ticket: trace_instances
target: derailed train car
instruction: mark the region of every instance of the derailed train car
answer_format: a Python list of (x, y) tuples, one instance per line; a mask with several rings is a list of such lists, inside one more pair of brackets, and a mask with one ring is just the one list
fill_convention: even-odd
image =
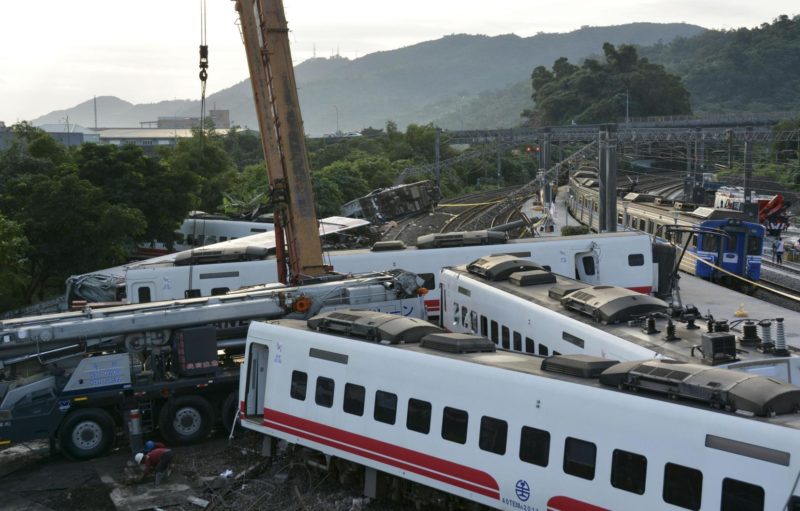
[(434, 206), (438, 196), (434, 183), (429, 180), (422, 181), (374, 190), (367, 195), (346, 203), (342, 208), (342, 215), (350, 217), (363, 218), (375, 223), (380, 223), (424, 211)]

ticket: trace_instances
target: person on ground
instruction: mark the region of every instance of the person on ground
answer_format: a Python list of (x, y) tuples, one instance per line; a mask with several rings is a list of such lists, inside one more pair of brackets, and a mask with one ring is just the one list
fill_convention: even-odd
[(143, 465), (143, 471), (140, 480), (144, 480), (150, 473), (155, 473), (155, 485), (160, 484), (168, 475), (173, 457), (173, 450), (161, 447), (156, 447), (148, 453), (137, 453), (135, 457), (136, 464)]
[(166, 448), (168, 447), (164, 444), (160, 442), (155, 442), (151, 440), (148, 440), (145, 444), (144, 446), (143, 453), (146, 454), (153, 450), (157, 448)]
[(784, 242), (782, 238), (778, 237), (776, 246), (775, 251), (776, 257), (776, 261), (778, 265), (783, 265), (783, 255), (785, 248)]

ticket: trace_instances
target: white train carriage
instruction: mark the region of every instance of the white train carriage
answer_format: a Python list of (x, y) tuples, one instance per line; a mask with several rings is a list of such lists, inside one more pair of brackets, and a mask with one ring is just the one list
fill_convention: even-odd
[(656, 297), (642, 295), (620, 287), (588, 284), (556, 275), (533, 262), (504, 255), (482, 258), (466, 265), (444, 268), (441, 273), (442, 312), (439, 321), (441, 326), (452, 332), (475, 334), (489, 338), (501, 349), (546, 356), (552, 354), (584, 354), (627, 360), (662, 358), (736, 368), (793, 383), (800, 382), (800, 350), (787, 344), (782, 318), (757, 320), (712, 315), (712, 311), (700, 303), (685, 307), (671, 306)]
[(241, 424), (246, 428), (319, 451), (335, 464), (339, 459), (365, 466), (368, 476), (376, 470), (496, 509), (556, 511), (662, 510), (764, 511), (800, 509), (800, 420), (800, 388), (760, 376), (706, 366), (654, 360), (624, 363), (588, 356), (535, 357), (499, 351), (484, 337), (445, 333), (424, 322), (353, 310), (317, 316), (307, 323), (289, 320), (251, 324), (240, 385)]
[[(648, 293), (655, 287), (656, 279), (650, 237), (642, 233), (626, 232), (556, 238), (536, 238), (521, 240), (499, 240), (488, 231), (473, 231), (442, 234), (426, 237), (426, 249), (410, 247), (391, 242), (377, 245), (373, 250), (351, 250), (331, 252), (326, 262), (332, 265), (335, 271), (343, 273), (359, 273), (400, 268), (416, 273), (426, 279), (426, 287), (431, 291), (425, 300), (429, 315), (435, 317), (439, 312), (438, 274), (442, 267), (464, 263), (489, 254), (510, 253), (523, 258), (531, 258), (551, 267), (554, 272), (598, 284), (613, 284)], [(188, 292), (195, 296), (210, 296), (245, 287), (277, 281), (277, 271), (274, 259), (230, 262), (184, 266), (136, 264), (126, 268), (124, 279), (127, 299), (134, 302), (182, 299)], [(630, 256), (637, 257), (638, 265), (630, 266), (627, 262)], [(603, 268), (602, 272), (594, 270), (599, 267)]]

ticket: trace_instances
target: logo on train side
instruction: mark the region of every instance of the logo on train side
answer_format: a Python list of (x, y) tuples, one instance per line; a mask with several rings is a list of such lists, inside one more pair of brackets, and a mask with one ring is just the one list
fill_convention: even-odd
[(526, 502), (530, 497), (531, 492), (529, 484), (524, 480), (518, 480), (515, 485), (515, 491), (516, 495), (521, 501)]
[(533, 494), (529, 483), (525, 480), (520, 479), (515, 483), (514, 488), (515, 495), (518, 500), (505, 497), (501, 499), (503, 504), (508, 508), (521, 511), (539, 511), (537, 507), (527, 503)]

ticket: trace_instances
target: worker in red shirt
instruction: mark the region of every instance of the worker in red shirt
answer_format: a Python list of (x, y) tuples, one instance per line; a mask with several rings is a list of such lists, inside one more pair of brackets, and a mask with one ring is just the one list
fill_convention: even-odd
[(153, 450), (157, 448), (164, 448), (168, 447), (164, 444), (160, 442), (155, 442), (151, 440), (148, 440), (145, 444), (144, 446), (143, 453), (146, 454)]
[(143, 472), (141, 477), (141, 481), (150, 474), (155, 472), (155, 484), (157, 485), (161, 483), (163, 479), (167, 477), (173, 457), (173, 453), (171, 449), (161, 447), (157, 447), (147, 453), (136, 453), (135, 460), (137, 464), (143, 465)]

